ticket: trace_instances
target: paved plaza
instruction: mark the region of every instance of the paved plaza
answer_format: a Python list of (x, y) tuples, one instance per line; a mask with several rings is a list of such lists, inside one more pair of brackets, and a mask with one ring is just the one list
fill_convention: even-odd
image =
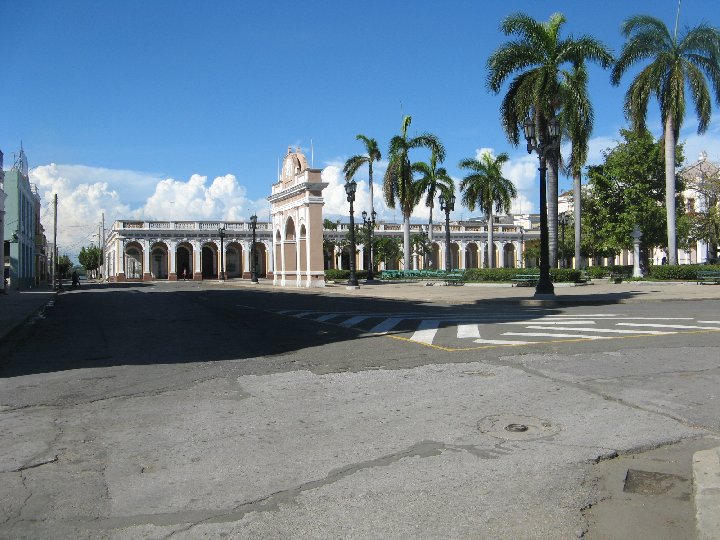
[(0, 430), (4, 451), (0, 461), (0, 536), (11, 538), (155, 538), (339, 537), (438, 538), (682, 538), (715, 538), (718, 515), (716, 476), (720, 410), (717, 403), (720, 287), (691, 284), (630, 283), (558, 287), (555, 301), (536, 301), (531, 288), (498, 286), (431, 286), (416, 282), (290, 290), (263, 284), (207, 282), (94, 285), (56, 295), (50, 291), (12, 292), (0, 299), (3, 328), (13, 328), (0, 338)]

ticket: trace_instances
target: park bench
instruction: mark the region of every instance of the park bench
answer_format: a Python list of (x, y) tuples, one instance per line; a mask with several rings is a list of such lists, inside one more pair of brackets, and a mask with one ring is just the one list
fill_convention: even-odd
[(720, 271), (712, 270), (699, 270), (697, 273), (697, 284), (720, 284)]
[(451, 273), (444, 276), (445, 284), (449, 286), (452, 285), (464, 285), (465, 281), (465, 276), (461, 273)]
[(511, 278), (512, 285), (523, 286), (531, 286), (536, 285), (539, 280), (539, 274), (533, 273), (528, 274), (518, 274)]

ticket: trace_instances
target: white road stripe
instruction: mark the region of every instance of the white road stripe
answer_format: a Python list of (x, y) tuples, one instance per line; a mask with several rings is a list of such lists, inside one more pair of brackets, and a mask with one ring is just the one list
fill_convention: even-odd
[(688, 325), (681, 325), (659, 324), (652, 324), (630, 323), (616, 323), (620, 326), (643, 327), (670, 328), (677, 329), (691, 329), (714, 330), (718, 330), (718, 327), (708, 327)]
[(346, 320), (340, 323), (339, 322), (340, 326), (347, 327), (347, 328), (352, 327), (369, 318), (371, 316), (369, 315), (359, 315)]
[(315, 320), (319, 322), (324, 322), (338, 316), (340, 314), (334, 313), (330, 314), (326, 314), (321, 316), (316, 319)]
[(635, 334), (649, 334), (658, 335), (673, 334), (677, 332), (673, 332), (648, 330), (630, 330), (608, 329), (599, 328), (577, 327), (561, 327), (555, 326), (533, 325), (528, 325), (527, 328), (530, 329), (558, 330), (571, 331), (580, 331), (587, 332), (608, 333)]
[(391, 330), (399, 323), (404, 319), (401, 318), (388, 318), (370, 330), (370, 332), (384, 334)]
[(411, 340), (427, 344), (432, 344), (433, 341), (438, 329), (439, 321), (435, 320), (424, 320), (419, 324), (419, 328), (412, 334)]
[(696, 322), (703, 324), (720, 324), (720, 321), (701, 320), (699, 320)]
[(580, 338), (592, 340), (605, 339), (613, 339), (606, 336), (590, 336), (582, 334), (564, 334), (550, 333), (528, 332), (506, 332), (501, 335), (517, 336), (538, 337), (568, 338)]
[(531, 322), (536, 323), (552, 325), (559, 325), (563, 324), (574, 325), (595, 324), (595, 321), (585, 320), (549, 320), (537, 319), (531, 321), (527, 320), (523, 321), (505, 322), (499, 324), (514, 325), (526, 325)]
[(523, 341), (517, 340), (518, 341), (510, 340), (503, 340), (481, 339), (476, 339), (473, 343), (484, 344), (507, 345), (522, 345), (536, 343), (536, 342)]
[(462, 324), (457, 326), (457, 338), (461, 339), (468, 338), (480, 338), (479, 328), (477, 324)]

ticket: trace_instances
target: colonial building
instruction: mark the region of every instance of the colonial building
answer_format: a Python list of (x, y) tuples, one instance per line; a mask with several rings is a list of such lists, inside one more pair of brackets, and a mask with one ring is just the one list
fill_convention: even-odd
[[(109, 281), (121, 282), (126, 281), (175, 280), (184, 279), (197, 280), (218, 278), (220, 269), (223, 263), (226, 278), (250, 278), (250, 269), (252, 238), (252, 226), (250, 222), (186, 221), (151, 221), (121, 220), (114, 223), (105, 244), (104, 253)], [(258, 275), (264, 277), (272, 277), (272, 231), (268, 222), (259, 222), (256, 226), (256, 255)], [(225, 251), (221, 262), (221, 244)], [(219, 230), (224, 229), (222, 242)]]
[[(226, 278), (250, 278), (250, 251), (252, 244), (252, 226), (250, 222), (190, 221), (151, 221), (122, 220), (114, 222), (106, 243), (105, 255), (109, 281), (193, 280), (218, 279), (224, 262)], [(308, 229), (302, 231), (302, 219), (298, 230), (288, 217), (271, 222), (258, 222), (256, 226), (256, 249), (259, 275), (279, 284), (277, 260), (284, 255), (291, 264), (284, 268), (285, 285), (305, 287), (318, 286), (313, 280), (324, 279), (324, 268), (349, 269), (350, 252), (344, 241), (349, 230), (349, 223), (338, 223), (335, 229), (323, 230), (319, 241), (310, 239), (310, 244), (332, 246), (320, 260), (321, 270), (313, 269), (318, 260), (308, 258), (309, 249), (300, 242), (308, 237)], [(449, 253), (444, 242), (445, 224), (433, 225), (434, 240), (429, 242), (430, 252), (425, 258), (415, 253), (407, 268), (444, 268), (446, 258), (450, 257), (450, 268), (468, 269), (485, 267), (487, 259), (487, 223), (474, 221), (450, 222), (451, 243)], [(504, 223), (494, 223), (494, 248), (497, 267), (525, 267), (522, 255), (527, 241), (540, 239), (538, 228), (526, 229), (507, 216)], [(402, 224), (379, 222), (373, 235), (393, 237), (402, 242)], [(365, 243), (357, 243), (356, 268), (365, 269), (368, 253)], [(400, 259), (377, 263), (377, 270), (405, 268)], [(428, 225), (411, 223), (411, 234), (428, 234)], [(529, 221), (531, 217), (526, 215), (519, 222)], [(221, 228), (225, 230), (222, 242), (219, 232)], [(221, 245), (226, 253), (221, 257)]]
[[(0, 282), (0, 293), (5, 293), (5, 280), (10, 276), (5, 274), (6, 261), (6, 257), (9, 258), (9, 244), (6, 249), (4, 238), (4, 233), (5, 227), (4, 223), (5, 209), (5, 203), (6, 195), (4, 189), (3, 153), (0, 150), (0, 246), (2, 246), (2, 260), (3, 278)], [(8, 259), (7, 264), (9, 268), (9, 261)], [(8, 267), (8, 274), (9, 274), (9, 269)]]

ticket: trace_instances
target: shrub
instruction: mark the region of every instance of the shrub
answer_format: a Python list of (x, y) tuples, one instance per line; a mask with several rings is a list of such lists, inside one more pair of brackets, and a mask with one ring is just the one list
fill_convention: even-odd
[(663, 280), (677, 280), (692, 281), (696, 280), (698, 271), (707, 270), (720, 271), (720, 265), (659, 265), (649, 267), (648, 277), (652, 279)]
[[(325, 281), (347, 281), (350, 276), (350, 271), (346, 269), (328, 269), (324, 271), (325, 273)], [(367, 278), (367, 270), (356, 270), (356, 276), (358, 280)]]
[[(539, 274), (539, 269), (535, 268), (528, 269), (526, 268), (496, 268), (492, 269), (469, 269), (464, 271), (465, 280), (473, 282), (510, 282), (517, 274)], [(580, 278), (580, 271), (573, 269), (550, 269), (551, 279), (554, 282), (577, 282)]]

